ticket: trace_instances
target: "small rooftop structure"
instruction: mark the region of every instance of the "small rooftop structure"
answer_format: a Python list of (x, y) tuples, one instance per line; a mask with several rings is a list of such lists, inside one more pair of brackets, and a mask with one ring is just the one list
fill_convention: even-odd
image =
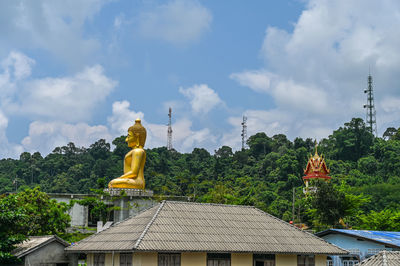
[(295, 254), (322, 254), (326, 255), (341, 254), (348, 254), (348, 252), (313, 235), (305, 232), (277, 218), (254, 207), (216, 204), (206, 204), (186, 202), (163, 201), (157, 205), (133, 217), (116, 224), (105, 230), (80, 241), (74, 245), (66, 248), (66, 252), (73, 253), (141, 252), (202, 252), (227, 253), (231, 252), (242, 253)]
[(400, 252), (398, 251), (382, 251), (375, 255), (374, 255), (363, 261), (356, 265), (363, 266), (396, 266), (400, 265)]
[(69, 246), (69, 243), (58, 237), (54, 235), (49, 235), (47, 236), (31, 236), (23, 242), (17, 245), (17, 248), (12, 251), (11, 254), (23, 260), (25, 265), (41, 265), (53, 263), (54, 264), (61, 263), (68, 263), (69, 261), (68, 257), (65, 255), (64, 250), (65, 247)]

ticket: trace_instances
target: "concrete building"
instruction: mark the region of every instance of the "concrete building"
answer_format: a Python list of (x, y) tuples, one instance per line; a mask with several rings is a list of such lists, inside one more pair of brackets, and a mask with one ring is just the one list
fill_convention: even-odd
[[(110, 207), (118, 207), (113, 212), (110, 220), (114, 222), (118, 222), (135, 215), (144, 210), (158, 203), (157, 201), (153, 199), (153, 192), (148, 190), (128, 189), (124, 189), (125, 193), (123, 196), (119, 195), (120, 190), (106, 189), (105, 191), (108, 196), (101, 196), (101, 200)], [(75, 203), (69, 212), (71, 219), (71, 227), (96, 227), (98, 218), (89, 216), (90, 211), (90, 207)], [(54, 199), (58, 202), (63, 202), (68, 204), (73, 200), (80, 200), (92, 197), (99, 197), (98, 195), (88, 194), (53, 193), (48, 193), (51, 199)]]
[(317, 233), (316, 235), (333, 244), (349, 251), (349, 255), (329, 256), (329, 261), (328, 266), (353, 266), (369, 257), (379, 253), (381, 251), (400, 251), (400, 232), (375, 231), (361, 230), (331, 229)]
[(218, 266), (276, 266), (296, 265), (303, 266), (326, 266), (327, 256), (338, 255), (347, 255), (347, 251), (326, 242), (254, 207), (186, 202), (164, 201), (138, 215), (116, 224), (105, 230), (89, 237), (65, 249), (68, 254), (87, 254), (87, 266), (97, 265), (174, 266), (203, 266), (207, 265)]
[(65, 247), (69, 246), (69, 243), (56, 236), (31, 236), (30, 238), (18, 245), (16, 249), (12, 251), (12, 255), (13, 255), (22, 260), (20, 265), (31, 266), (40, 266), (44, 265), (49, 266), (69, 266), (69, 259), (64, 251)]

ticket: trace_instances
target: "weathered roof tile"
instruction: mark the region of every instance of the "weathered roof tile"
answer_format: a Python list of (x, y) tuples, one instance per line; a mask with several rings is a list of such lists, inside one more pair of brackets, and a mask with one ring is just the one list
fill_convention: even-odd
[(205, 204), (185, 202), (176, 202), (164, 201), (164, 202), (136, 216), (128, 219), (88, 238), (81, 241), (75, 245), (67, 248), (68, 252), (92, 252), (129, 250), (182, 252), (187, 251), (232, 252), (271, 253), (340, 254), (347, 254), (347, 252), (311, 234), (304, 232), (293, 226), (254, 207), (214, 204)]

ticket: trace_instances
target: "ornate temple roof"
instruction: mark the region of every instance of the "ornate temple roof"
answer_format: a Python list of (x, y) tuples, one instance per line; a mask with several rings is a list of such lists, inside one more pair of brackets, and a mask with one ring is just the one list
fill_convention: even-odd
[(306, 168), (304, 171), (305, 176), (303, 176), (303, 180), (318, 179), (328, 180), (332, 178), (328, 175), (330, 172), (326, 165), (325, 160), (323, 155), (319, 156), (317, 149), (317, 143), (315, 147), (315, 152), (314, 156), (310, 155)]

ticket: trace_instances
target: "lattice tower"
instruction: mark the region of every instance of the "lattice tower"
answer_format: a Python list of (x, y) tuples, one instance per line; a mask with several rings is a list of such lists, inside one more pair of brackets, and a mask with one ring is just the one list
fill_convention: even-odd
[(367, 110), (366, 115), (366, 123), (371, 133), (375, 135), (376, 136), (378, 135), (377, 130), (376, 116), (376, 112), (374, 104), (373, 87), (372, 82), (373, 84), (372, 77), (369, 73), (368, 80), (368, 88), (364, 90), (364, 93), (367, 94), (367, 103), (363, 107)]
[(244, 150), (246, 145), (247, 137), (247, 117), (245, 116), (243, 116), (243, 119), (241, 124), (242, 126), (242, 131), (241, 135), (242, 139), (242, 150)]
[(172, 114), (172, 110), (170, 106), (168, 116), (169, 118), (167, 134), (167, 148), (168, 150), (172, 150), (173, 149), (172, 144), (172, 131), (173, 133), (171, 124)]

